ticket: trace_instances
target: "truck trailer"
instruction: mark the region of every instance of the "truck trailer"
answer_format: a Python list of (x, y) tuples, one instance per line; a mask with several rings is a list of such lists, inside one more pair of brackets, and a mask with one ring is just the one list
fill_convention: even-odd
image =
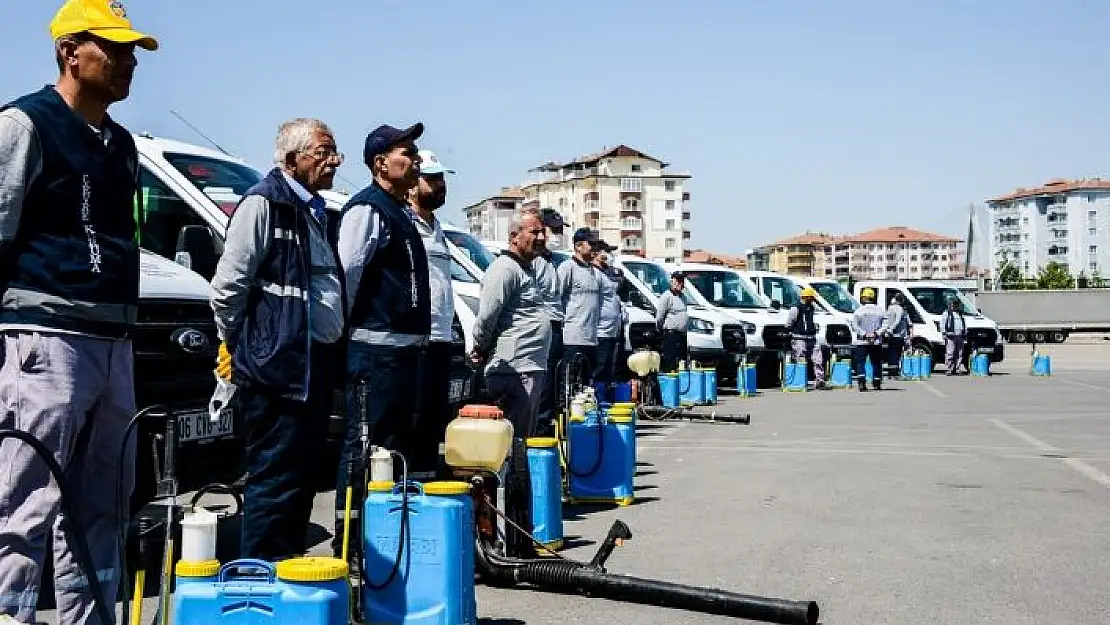
[(978, 291), (975, 296), (976, 304), (982, 313), (996, 321), (1005, 341), (1012, 343), (1063, 343), (1072, 332), (1110, 332), (1110, 289), (1061, 289), (1047, 290)]

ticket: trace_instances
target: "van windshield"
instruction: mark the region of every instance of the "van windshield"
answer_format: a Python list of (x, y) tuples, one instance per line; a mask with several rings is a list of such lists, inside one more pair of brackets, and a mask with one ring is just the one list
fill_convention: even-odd
[(221, 159), (187, 154), (165, 153), (164, 158), (184, 177), (213, 201), (225, 214), (230, 215), (234, 212), (239, 200), (248, 189), (262, 179), (262, 173), (244, 164)]
[(838, 311), (848, 313), (853, 313), (859, 307), (859, 303), (851, 295), (843, 285), (838, 282), (822, 282), (811, 282), (810, 285), (834, 308)]
[[(670, 278), (668, 272), (662, 267), (654, 263), (646, 262), (627, 261), (622, 263), (623, 267), (640, 281), (657, 297), (670, 290)], [(699, 305), (694, 296), (684, 289), (681, 298), (687, 306)]]
[(791, 308), (800, 302), (800, 292), (794, 282), (788, 278), (777, 276), (764, 276), (761, 278), (763, 285), (763, 292), (770, 300), (779, 302), (784, 309)]
[(485, 272), (496, 257), (492, 252), (484, 246), (474, 237), (468, 233), (455, 230), (445, 230), (444, 235), (480, 269)]
[(964, 314), (977, 315), (978, 311), (972, 302), (960, 291), (951, 287), (908, 287), (910, 292), (926, 312), (932, 315), (942, 315), (947, 309), (949, 299), (956, 299), (961, 303)]
[(762, 309), (767, 307), (753, 290), (751, 284), (735, 273), (726, 271), (686, 270), (685, 272), (687, 282), (692, 284), (711, 304), (718, 307), (729, 308)]

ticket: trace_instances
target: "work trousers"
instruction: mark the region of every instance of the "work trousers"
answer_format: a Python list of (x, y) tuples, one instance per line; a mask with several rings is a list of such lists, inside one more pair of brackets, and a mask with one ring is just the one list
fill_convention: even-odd
[[(114, 606), (121, 574), (118, 558), (117, 479), (122, 480), (124, 497), (129, 498), (134, 484), (135, 438), (125, 439), (126, 427), (135, 410), (132, 346), (130, 340), (103, 340), (62, 333), (10, 331), (3, 334), (3, 362), (0, 368), (0, 428), (23, 430), (43, 442), (62, 468), (80, 518), (65, 520), (60, 512), (60, 494), (47, 467), (30, 446), (14, 439), (5, 439), (0, 447), (0, 579), (0, 612), (24, 623), (34, 623), (47, 535), (52, 534), (58, 622), (69, 624), (99, 624), (86, 577), (62, 528), (64, 523), (85, 535), (104, 599)], [(119, 458), (126, 443), (121, 466)]]
[(545, 371), (519, 373), (495, 373), (487, 375), (487, 384), (488, 390), (503, 413), (512, 423), (514, 430), (514, 437), (526, 440), (530, 437), (535, 429), (540, 397), (545, 381)]
[(877, 387), (881, 385), (883, 377), (883, 368), (884, 364), (883, 351), (883, 345), (880, 343), (867, 343), (854, 346), (854, 373), (858, 382), (862, 387), (866, 382), (866, 361), (870, 360), (872, 367), (873, 384)]
[(816, 338), (793, 338), (791, 342), (794, 362), (796, 362), (803, 358), (808, 360), (812, 365), (815, 380), (819, 385), (825, 381), (824, 358), (822, 349)]
[(597, 345), (571, 345), (567, 344), (564, 348), (564, 360), (573, 363), (570, 372), (574, 377), (573, 382), (584, 387), (592, 384), (595, 366)]
[(551, 343), (548, 355), (547, 372), (541, 394), (538, 412), (538, 417), (541, 422), (553, 423), (554, 417), (558, 407), (561, 396), (559, 385), (562, 375), (559, 369), (559, 364), (564, 355), (564, 348), (562, 340), (562, 323), (557, 321), (551, 321)]
[(948, 375), (954, 375), (958, 373), (962, 359), (966, 339), (962, 336), (946, 336), (945, 341), (946, 348), (945, 353), (945, 362)]
[[(605, 384), (607, 394), (611, 390), (611, 386), (615, 381), (615, 372), (619, 343), (619, 339), (615, 337), (605, 338), (599, 337), (597, 346), (595, 350), (595, 363), (592, 374), (594, 382)], [(598, 399), (609, 401), (608, 397)]]
[(687, 359), (687, 336), (685, 331), (671, 330), (663, 330), (660, 364), (661, 372), (665, 373), (677, 371), (679, 361)]
[(323, 457), (330, 417), (335, 379), (330, 361), (334, 358), (333, 346), (313, 342), (309, 367), (310, 385), (306, 402), (280, 396), (276, 390), (250, 388), (248, 384), (239, 384), (236, 392), (238, 409), (246, 427), (246, 475), (240, 551), (241, 557), (275, 561), (305, 554), (307, 533), (315, 494), (316, 465)]
[[(366, 419), (369, 430), (369, 446), (379, 446), (401, 454), (412, 470), (417, 454), (414, 437), (418, 395), (420, 391), (418, 371), (423, 350), (422, 346), (386, 346), (352, 341), (348, 345), (348, 407), (346, 417), (346, 430), (337, 473), (336, 508), (336, 531), (333, 540), (333, 549), (336, 554), (340, 553), (348, 474), (348, 461), (354, 458), (356, 470), (361, 470), (363, 459), (359, 457), (362, 452), (360, 438), (362, 419)], [(361, 481), (356, 480), (353, 490), (351, 534), (351, 541), (360, 540), (359, 510), (364, 494)], [(394, 457), (395, 480), (400, 476), (402, 464)]]
[(901, 359), (905, 348), (905, 338), (896, 336), (888, 336), (887, 357), (887, 364), (896, 370), (900, 368)]
[(452, 418), (450, 402), (450, 382), (452, 343), (436, 341), (428, 344), (421, 353), (418, 371), (418, 388), (416, 410), (415, 436), (413, 442), (413, 457), (410, 461), (410, 471), (424, 473), (435, 472), (439, 468), (439, 446), (445, 439), (446, 428)]

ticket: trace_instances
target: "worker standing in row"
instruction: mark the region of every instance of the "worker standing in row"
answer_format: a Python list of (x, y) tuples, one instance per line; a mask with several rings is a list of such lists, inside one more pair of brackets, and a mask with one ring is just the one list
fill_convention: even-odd
[(546, 374), (540, 398), (538, 424), (538, 432), (542, 435), (555, 436), (555, 413), (559, 404), (561, 372), (559, 366), (564, 354), (562, 334), (564, 314), (562, 300), (558, 286), (558, 277), (552, 254), (547, 242), (557, 233), (561, 233), (565, 224), (558, 213), (540, 211), (541, 219), (545, 229), (545, 235), (542, 240), (536, 239), (534, 243), (536, 256), (533, 261), (536, 278), (550, 323), (551, 341), (547, 359)]
[[(402, 130), (386, 124), (375, 128), (365, 139), (363, 161), (372, 174), (373, 182), (349, 199), (342, 213), (339, 238), (339, 253), (346, 281), (348, 321), (348, 387), (354, 396), (348, 411), (346, 434), (337, 474), (336, 527), (333, 550), (340, 552), (348, 460), (357, 453), (363, 418), (368, 422), (370, 445), (393, 450), (412, 463), (418, 456), (416, 420), (420, 359), (431, 332), (431, 314), (428, 260), (421, 236), (408, 205), (410, 192), (418, 185), (421, 161), (415, 142), (423, 134), (423, 124), (419, 123)], [(352, 533), (351, 540), (359, 540), (360, 533)]]
[(11, 404), (0, 415), (0, 427), (21, 430), (40, 440), (58, 461), (73, 492), (80, 497), (81, 519), (62, 519), (59, 493), (44, 462), (24, 443), (7, 439), (0, 447), (4, 478), (0, 482), (0, 615), (34, 623), (48, 534), (53, 537), (54, 584), (59, 623), (75, 624), (98, 623), (87, 579), (62, 528), (65, 521), (85, 536), (105, 600), (115, 599), (121, 577), (115, 507), (118, 470), (126, 498), (134, 485), (135, 445), (123, 435), (135, 409), (132, 343), (126, 334), (136, 321), (139, 293), (140, 261), (134, 208), (139, 170), (138, 153), (130, 133), (108, 115), (109, 106), (128, 97), (137, 61), (134, 49), (157, 50), (158, 41), (133, 29), (122, 6), (102, 0), (70, 0), (57, 12), (50, 26), (59, 73), (56, 83), (6, 104), (0, 114), (0, 233), (3, 350), (0, 392)]
[(959, 299), (951, 298), (948, 302), (948, 307), (942, 315), (940, 323), (942, 332), (945, 338), (945, 353), (946, 375), (950, 376), (957, 375), (960, 371), (967, 334), (967, 325)]
[(912, 328), (909, 317), (905, 310), (905, 296), (900, 292), (896, 292), (887, 310), (887, 317), (885, 322), (887, 342), (887, 365), (896, 375), (900, 368), (902, 355), (909, 341)]
[(662, 339), (660, 365), (663, 372), (671, 372), (676, 370), (680, 361), (686, 359), (688, 349), (687, 340), (687, 329), (689, 321), (686, 303), (682, 296), (685, 279), (683, 272), (675, 271), (670, 276), (669, 290), (660, 296), (656, 313), (656, 328), (662, 332)]
[(616, 249), (603, 242), (599, 243), (599, 252), (593, 261), (600, 277), (600, 292), (601, 304), (597, 332), (598, 342), (593, 373), (593, 382), (603, 384), (607, 390), (614, 382), (617, 359), (620, 352), (624, 325), (627, 321), (628, 315), (618, 293), (623, 276), (621, 270), (609, 263), (610, 258), (609, 254)]
[(246, 472), (240, 557), (275, 561), (302, 555), (315, 492), (313, 466), (303, 460), (323, 453), (333, 388), (342, 388), (344, 367), (333, 367), (346, 324), (334, 228), (329, 230), (326, 203), (318, 192), (330, 188), (342, 159), (329, 127), (317, 119), (296, 119), (282, 124), (277, 135), (274, 170), (243, 194), (229, 222), (224, 249), (212, 281), (212, 306), (221, 343), (218, 373), (236, 386), (238, 412), (246, 425)]
[(802, 291), (799, 303), (790, 309), (786, 324), (787, 328), (790, 333), (793, 358), (797, 361), (809, 358), (812, 365), (816, 382), (816, 388), (820, 390), (826, 388), (824, 364), (824, 358), (822, 347), (817, 339), (818, 327), (814, 320), (816, 291), (811, 287), (806, 286)]
[(482, 367), (486, 376), (488, 390), (514, 427), (514, 437), (526, 439), (533, 435), (541, 392), (545, 383), (552, 328), (546, 297), (537, 278), (535, 260), (545, 245), (546, 228), (537, 209), (520, 209), (510, 220), (508, 249), (491, 263), (483, 278), (478, 311), (474, 329), (474, 348), (470, 356), (471, 362)]
[(584, 385), (591, 383), (598, 342), (598, 328), (601, 309), (601, 274), (593, 264), (597, 246), (600, 242), (597, 233), (589, 228), (579, 228), (573, 235), (574, 256), (570, 260), (561, 264), (557, 269), (557, 283), (564, 313), (562, 342), (564, 347), (563, 361), (571, 363), (571, 371), (576, 371), (578, 376), (575, 382)]
[(435, 154), (428, 150), (419, 150), (420, 174), (418, 183), (410, 193), (409, 201), (414, 217), (414, 224), (421, 237), (428, 260), (431, 323), (429, 340), (421, 355), (417, 376), (418, 389), (413, 457), (410, 461), (410, 474), (416, 479), (434, 477), (439, 465), (439, 444), (444, 440), (447, 426), (450, 420), (450, 365), (453, 345), (454, 295), (451, 276), (452, 260), (446, 237), (435, 212), (446, 203), (447, 193), (446, 175), (456, 173), (443, 165)]
[(883, 374), (883, 336), (886, 328), (887, 312), (877, 304), (875, 290), (869, 287), (863, 289), (860, 296), (861, 305), (854, 313), (851, 320), (854, 343), (854, 372), (860, 392), (867, 392), (866, 379), (866, 364), (869, 359), (872, 367), (872, 383), (874, 390), (881, 390)]

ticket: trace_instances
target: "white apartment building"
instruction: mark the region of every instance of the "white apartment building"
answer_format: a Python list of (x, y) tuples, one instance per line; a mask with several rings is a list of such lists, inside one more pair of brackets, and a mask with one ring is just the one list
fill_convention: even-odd
[(509, 221), (514, 211), (520, 207), (524, 199), (524, 193), (517, 187), (504, 187), (498, 194), (462, 209), (469, 232), (480, 240), (490, 240), (503, 242), (508, 240)]
[(687, 172), (667, 172), (669, 164), (627, 146), (620, 145), (595, 154), (580, 157), (565, 163), (551, 162), (532, 169), (533, 178), (520, 186), (526, 203), (537, 202), (540, 209), (549, 208), (559, 212), (569, 227), (564, 242), (569, 243), (571, 233), (580, 226), (598, 230), (604, 240), (621, 248), (621, 253), (635, 254), (664, 262), (680, 262), (690, 237), (688, 222), (690, 217), (689, 198), (686, 183), (692, 176)]
[(1092, 179), (1088, 180), (1052, 180), (1039, 187), (1018, 189), (1012, 193), (986, 201), (989, 213), (990, 251), (992, 275), (996, 275), (1003, 263), (1010, 262), (1017, 266), (1025, 277), (1034, 277), (1038, 270), (1053, 261), (1066, 266), (1073, 275), (1105, 275), (1110, 265), (1110, 181)]
[(858, 234), (832, 238), (816, 248), (814, 255), (814, 273), (818, 276), (842, 279), (900, 280), (946, 280), (964, 277), (964, 242), (960, 239), (900, 226), (891, 226)]

